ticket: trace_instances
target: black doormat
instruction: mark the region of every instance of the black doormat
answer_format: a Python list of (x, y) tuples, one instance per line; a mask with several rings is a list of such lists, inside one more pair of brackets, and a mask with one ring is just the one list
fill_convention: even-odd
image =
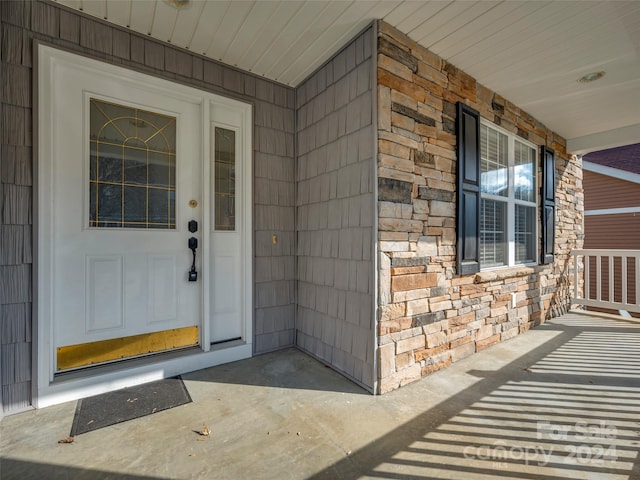
[(110, 392), (79, 400), (77, 406), (70, 435), (75, 436), (98, 429), (158, 412), (191, 402), (192, 400), (183, 382), (181, 377), (175, 377)]

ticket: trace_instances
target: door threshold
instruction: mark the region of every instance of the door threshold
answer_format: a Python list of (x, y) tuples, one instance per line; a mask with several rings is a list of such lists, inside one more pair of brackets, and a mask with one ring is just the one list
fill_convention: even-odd
[(217, 345), (224, 344), (229, 344), (232, 342), (242, 341), (242, 337), (236, 337), (234, 338), (227, 339), (225, 340), (215, 341), (210, 343), (210, 346), (213, 347)]
[(210, 343), (210, 351), (219, 351), (227, 349), (236, 347), (240, 347), (246, 345), (246, 342), (240, 338), (236, 339), (231, 339), (227, 341), (214, 343)]

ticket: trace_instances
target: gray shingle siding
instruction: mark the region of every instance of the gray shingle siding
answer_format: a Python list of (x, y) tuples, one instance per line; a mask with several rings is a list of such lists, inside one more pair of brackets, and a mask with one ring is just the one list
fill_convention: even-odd
[(367, 29), (297, 89), (297, 240), (297, 260), (298, 292), (296, 326), (297, 345), (372, 390), (374, 375), (374, 301), (372, 245), (374, 220), (375, 134), (372, 115), (373, 89), (372, 29)]

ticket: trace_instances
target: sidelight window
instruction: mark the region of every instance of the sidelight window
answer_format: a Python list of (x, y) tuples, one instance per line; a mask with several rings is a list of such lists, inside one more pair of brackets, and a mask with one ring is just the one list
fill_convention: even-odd
[(215, 127), (215, 151), (214, 160), (215, 170), (214, 174), (215, 182), (215, 230), (231, 231), (235, 230), (236, 208), (236, 190), (235, 186), (236, 178), (235, 172), (236, 166), (236, 151), (235, 144), (236, 136), (235, 131), (218, 127)]

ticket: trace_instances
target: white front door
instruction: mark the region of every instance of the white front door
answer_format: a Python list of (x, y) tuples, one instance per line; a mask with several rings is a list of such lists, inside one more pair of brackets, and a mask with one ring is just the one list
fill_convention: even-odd
[(202, 282), (188, 280), (192, 257), (187, 240), (200, 234), (188, 232), (190, 219), (202, 224), (202, 105), (156, 93), (142, 85), (123, 88), (120, 79), (72, 69), (63, 68), (52, 87), (56, 105), (53, 109), (51, 165), (53, 200), (52, 237), (54, 261), (53, 278), (53, 329), (57, 371), (64, 370), (198, 344), (202, 312)]
[[(38, 407), (249, 357), (252, 353), (252, 259), (251, 211), (252, 145), (251, 140), (252, 108), (247, 104), (41, 45), (38, 49), (38, 180), (36, 213), (38, 254), (36, 265), (37, 283)], [(154, 356), (147, 361), (122, 363), (118, 361), (186, 348), (185, 354)], [(194, 274), (189, 239), (197, 240)], [(114, 364), (106, 368), (85, 370), (96, 364)], [(84, 370), (74, 375), (60, 375), (74, 370)]]

